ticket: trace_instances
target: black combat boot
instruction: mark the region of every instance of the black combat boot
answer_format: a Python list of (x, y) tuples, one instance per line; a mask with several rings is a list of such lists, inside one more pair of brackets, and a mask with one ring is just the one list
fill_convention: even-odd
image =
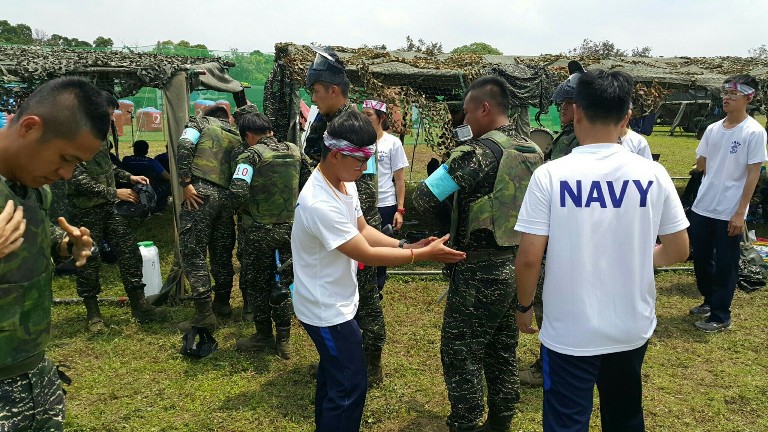
[(289, 343), (290, 338), (290, 334), (291, 326), (285, 327), (276, 327), (276, 335), (275, 339), (277, 352), (280, 357), (285, 360), (289, 360), (291, 357), (291, 351)]
[(212, 333), (216, 330), (218, 322), (216, 316), (213, 312), (212, 307), (212, 303), (209, 297), (194, 300), (196, 315), (189, 320), (179, 323), (178, 326), (179, 330), (186, 332), (190, 331), (193, 326), (198, 327), (204, 327)]
[(473, 424), (475, 425), (467, 424), (469, 425), (453, 426), (449, 426), (449, 432), (481, 432), (485, 431), (483, 424)]
[(236, 347), (238, 350), (249, 351), (249, 350), (254, 351), (269, 349), (275, 346), (275, 339), (272, 330), (272, 322), (261, 324), (256, 324), (256, 333), (246, 338), (239, 338), (236, 342)]
[(232, 309), (230, 303), (231, 292), (231, 288), (227, 290), (214, 290), (214, 298), (212, 306), (213, 311), (216, 316), (220, 318), (230, 318), (232, 314)]
[(365, 350), (365, 357), (367, 372), (367, 378), (369, 387), (376, 387), (382, 385), (384, 379), (381, 362), (382, 351), (379, 349)]
[(128, 294), (132, 317), (140, 323), (156, 322), (162, 319), (158, 309), (147, 302), (143, 287), (132, 290)]
[(489, 413), (488, 417), (484, 426), (483, 432), (509, 432), (511, 427), (512, 415), (497, 416)]
[(106, 329), (102, 319), (99, 307), (97, 298), (84, 298), (83, 302), (86, 308), (87, 316), (88, 328), (91, 333), (99, 333), (105, 331)]

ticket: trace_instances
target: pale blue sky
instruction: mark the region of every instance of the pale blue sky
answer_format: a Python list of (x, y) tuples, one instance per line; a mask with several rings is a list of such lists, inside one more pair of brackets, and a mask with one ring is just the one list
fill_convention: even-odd
[(202, 43), (215, 50), (237, 48), (242, 51), (260, 50), (272, 52), (275, 42), (319, 43), (357, 47), (363, 44), (386, 44), (390, 50), (404, 45), (406, 34), (418, 39), (442, 42), (445, 50), (476, 41), (488, 42), (506, 54), (532, 55), (561, 52), (578, 45), (583, 39), (611, 40), (621, 49), (650, 45), (655, 56), (704, 56), (727, 55), (746, 56), (749, 49), (768, 43), (768, 35), (762, 27), (768, 14), (768, 1), (649, 0), (632, 2), (596, 0), (567, 1), (527, 0), (480, 0), (459, 2), (450, 0), (327, 1), (255, 0), (143, 0), (121, 1), (73, 0), (4, 0), (0, 8), (0, 17), (14, 24), (25, 23), (50, 35), (55, 33), (92, 42), (99, 35), (111, 37), (117, 45), (150, 45), (159, 40), (187, 40), (193, 43)]

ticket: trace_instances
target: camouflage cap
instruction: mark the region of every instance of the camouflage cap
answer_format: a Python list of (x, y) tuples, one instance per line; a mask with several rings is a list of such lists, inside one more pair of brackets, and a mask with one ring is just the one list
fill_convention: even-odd
[(237, 125), (240, 121), (245, 115), (253, 113), (259, 113), (259, 110), (257, 106), (252, 104), (248, 104), (238, 108), (231, 114)]

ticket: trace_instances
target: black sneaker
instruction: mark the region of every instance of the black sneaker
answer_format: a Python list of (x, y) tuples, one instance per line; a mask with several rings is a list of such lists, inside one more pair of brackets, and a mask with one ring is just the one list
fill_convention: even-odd
[(705, 316), (710, 314), (710, 306), (704, 303), (701, 303), (703, 304), (694, 307), (689, 310), (689, 314), (692, 315), (696, 315)]
[(708, 321), (704, 320), (700, 320), (694, 324), (697, 329), (709, 333), (720, 332), (730, 328), (731, 324), (731, 320), (724, 322)]

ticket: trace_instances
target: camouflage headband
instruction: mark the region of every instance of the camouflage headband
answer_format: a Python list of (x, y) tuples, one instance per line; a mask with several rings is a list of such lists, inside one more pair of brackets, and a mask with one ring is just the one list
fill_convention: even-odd
[(744, 84), (731, 81), (723, 85), (723, 90), (730, 90), (728, 89), (736, 90), (742, 93), (747, 96), (752, 96), (755, 92), (755, 90), (749, 86)]
[(324, 143), (329, 149), (336, 150), (343, 154), (350, 156), (356, 156), (363, 157), (367, 159), (373, 155), (375, 151), (375, 144), (367, 147), (358, 147), (343, 139), (331, 137), (326, 131), (323, 136)]
[(365, 100), (363, 103), (363, 108), (370, 108), (376, 110), (381, 111), (385, 113), (387, 112), (387, 106), (384, 102), (373, 100)]

